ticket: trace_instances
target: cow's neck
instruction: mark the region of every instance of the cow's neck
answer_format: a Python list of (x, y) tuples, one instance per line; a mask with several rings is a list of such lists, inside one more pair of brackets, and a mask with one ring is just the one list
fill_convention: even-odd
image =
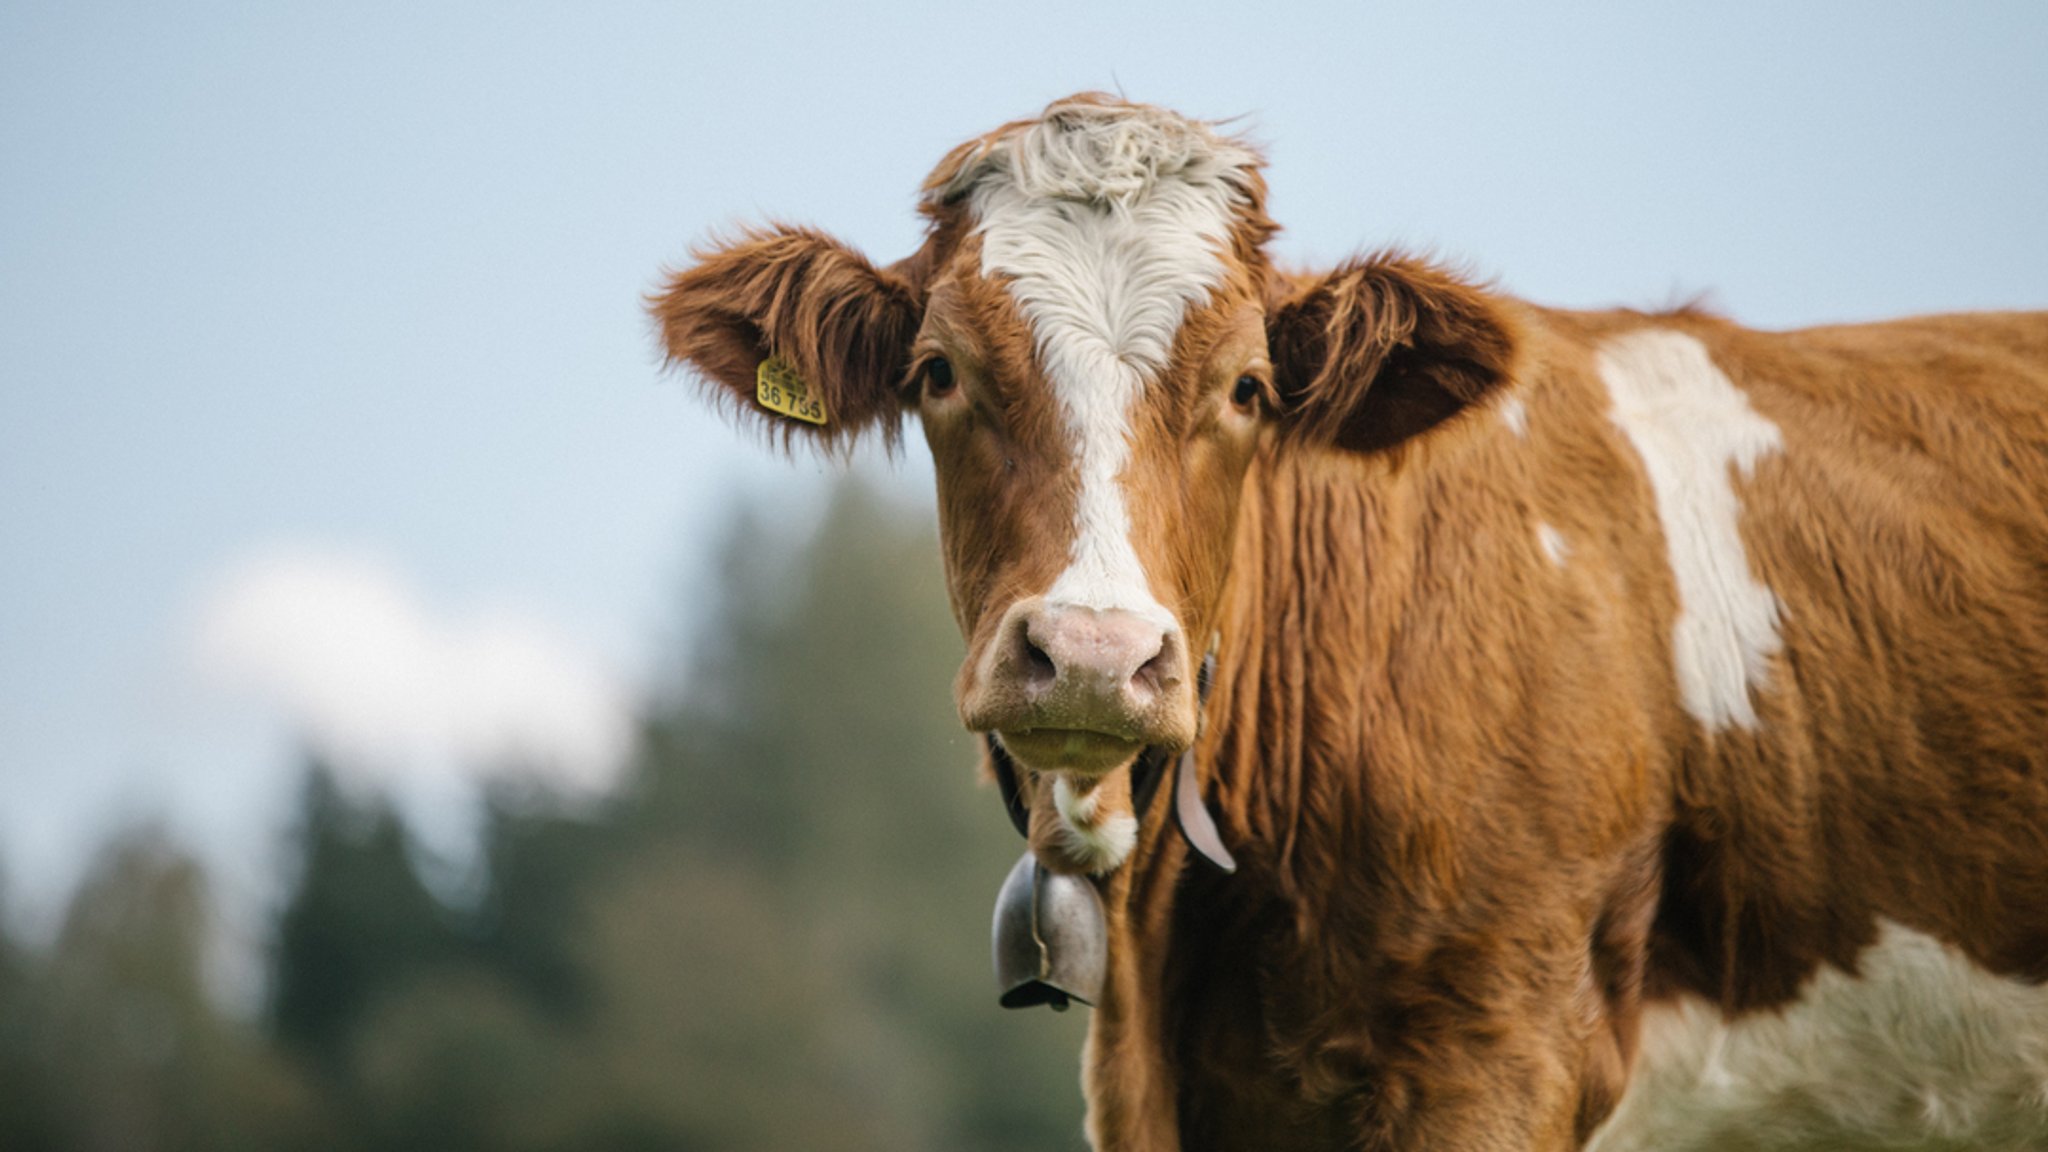
[[(1337, 1146), (1336, 1109), (1301, 1108), (1305, 1096), (1341, 1091), (1358, 1076), (1315, 1016), (1364, 987), (1369, 920), (1391, 906), (1368, 889), (1372, 875), (1454, 873), (1458, 837), (1428, 787), (1483, 788), (1482, 781), (1431, 776), (1437, 761), (1415, 743), (1431, 701), (1398, 699), (1403, 647), (1433, 620), (1412, 602), (1435, 578), (1426, 568), (1447, 561), (1416, 542), (1420, 519), (1449, 514), (1442, 502), (1461, 499), (1454, 476), (1486, 428), (1454, 431), (1456, 451), (1391, 460), (1299, 452), (1261, 456), (1247, 478), (1219, 622), (1218, 674), (1197, 756), (1206, 790), (1241, 869), (1223, 877), (1194, 860), (1157, 803), (1139, 850), (1114, 883), (1112, 936), (1153, 942), (1141, 950), (1112, 945), (1116, 983), (1095, 1023), (1100, 1066), (1148, 1070), (1142, 1090), (1096, 1094), (1098, 1130), (1161, 1131), (1159, 1124), (1212, 1133), (1242, 1132), (1245, 1144), (1271, 1148)], [(1360, 942), (1354, 955), (1339, 955), (1326, 946), (1348, 938)], [(1477, 698), (1454, 705), (1467, 715), (1486, 705), (1483, 684)], [(1168, 1015), (1175, 1004), (1201, 1004), (1200, 1013)], [(1272, 1077), (1248, 1081), (1244, 1068), (1266, 1068)], [(1447, 901), (1448, 893), (1420, 891), (1401, 895)], [(1326, 945), (1311, 956), (1295, 946), (1316, 939)], [(1289, 972), (1283, 987), (1266, 983), (1271, 972)], [(1388, 787), (1409, 794), (1389, 804)]]
[(1460, 499), (1457, 459), (1414, 453), (1401, 460), (1299, 452), (1261, 458), (1248, 478), (1220, 627), (1220, 676), (1200, 757), (1232, 844), (1242, 843), (1280, 894), (1323, 901), (1329, 862), (1364, 859), (1368, 851), (1426, 852), (1422, 844), (1357, 843), (1375, 780), (1404, 787), (1460, 786), (1423, 770), (1432, 762), (1466, 756), (1469, 748), (1445, 748), (1441, 759), (1428, 744), (1445, 718), (1429, 711), (1461, 713), (1467, 729), (1439, 734), (1461, 746), (1476, 738), (1471, 726), (1506, 719), (1513, 687), (1443, 668), (1425, 685), (1414, 677), (1427, 646), (1443, 643), (1442, 605), (1432, 607), (1425, 598), (1455, 591), (1460, 599), (1489, 591), (1472, 587), (1474, 558), (1431, 523), (1464, 519), (1450, 507)]

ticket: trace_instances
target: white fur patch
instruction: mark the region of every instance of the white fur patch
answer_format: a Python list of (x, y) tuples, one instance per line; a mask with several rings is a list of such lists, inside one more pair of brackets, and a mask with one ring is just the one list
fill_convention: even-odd
[(1615, 337), (1598, 349), (1597, 369), (1614, 403), (1609, 416), (1625, 433), (1641, 459), (1653, 489), (1681, 606), (1673, 635), (1675, 669), (1684, 707), (1711, 732), (1732, 725), (1754, 730), (1758, 722), (1749, 691), (1768, 687), (1769, 658), (1781, 650), (1779, 600), (1752, 575), (1738, 528), (1740, 510), (1730, 466), (1748, 480), (1760, 459), (1783, 450), (1779, 428), (1756, 412), (1695, 337), (1669, 330), (1646, 330)]
[(1518, 438), (1526, 439), (1528, 432), (1528, 417), (1527, 406), (1519, 396), (1508, 395), (1500, 403), (1498, 410), (1499, 417), (1508, 429)]
[(1554, 566), (1562, 568), (1572, 552), (1569, 541), (1556, 529), (1546, 522), (1539, 522), (1536, 527), (1536, 535), (1541, 549)]
[(1824, 968), (1784, 1012), (1760, 1012), (1727, 1023), (1712, 1006), (1696, 999), (1646, 1010), (1635, 1074), (1617, 1110), (1588, 1145), (1589, 1152), (1698, 1152), (1734, 1148), (1759, 1152), (1813, 1148), (2038, 1150), (2048, 1146), (2048, 988), (2002, 979), (1975, 967), (1963, 954), (1925, 935), (1887, 922), (1876, 944), (1859, 959), (1860, 976)]
[(1121, 812), (1103, 818), (1100, 808), (1102, 789), (1098, 787), (1083, 795), (1077, 795), (1068, 777), (1061, 775), (1054, 778), (1053, 795), (1067, 846), (1074, 857), (1087, 863), (1091, 872), (1102, 873), (1114, 869), (1126, 859), (1134, 846), (1137, 835), (1137, 820), (1133, 814)]
[(995, 142), (955, 180), (968, 197), (981, 235), (983, 275), (1002, 276), (1027, 320), (1069, 433), (1079, 492), (1069, 564), (1045, 595), (1053, 603), (1132, 611), (1171, 629), (1176, 621), (1153, 595), (1130, 538), (1130, 521), (1119, 477), (1130, 459), (1130, 412), (1146, 386), (1166, 367), (1184, 314), (1222, 282), (1232, 219), (1257, 160), (1251, 152), (1196, 123), (1156, 109), (1073, 105), (1052, 110), (1042, 122)]

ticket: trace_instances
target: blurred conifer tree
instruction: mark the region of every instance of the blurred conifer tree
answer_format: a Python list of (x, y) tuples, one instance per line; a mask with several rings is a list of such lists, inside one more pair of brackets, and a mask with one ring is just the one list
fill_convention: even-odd
[(344, 794), (329, 767), (313, 759), (308, 767), (297, 831), (301, 863), (297, 883), (280, 916), (272, 976), (272, 1027), (280, 1042), (331, 1077), (344, 1069), (351, 1030), (377, 1002), (423, 968), (454, 961), (459, 943), (447, 913), (422, 883), (411, 859), (411, 838), (397, 812), (382, 798), (358, 801)]
[(3, 1082), (7, 1094), (30, 1099), (0, 1113), (22, 1127), (0, 1130), (0, 1148), (117, 1149), (127, 1152), (236, 1152), (289, 1147), (331, 1148), (318, 1100), (265, 1048), (260, 1033), (223, 1015), (207, 995), (204, 969), (211, 914), (205, 881), (198, 865), (152, 828), (126, 830), (107, 844), (69, 905), (60, 933), (45, 962), (25, 980), (30, 999), (7, 1010), (5, 1030), (20, 1029), (31, 1055), (19, 1070), (25, 1080)]

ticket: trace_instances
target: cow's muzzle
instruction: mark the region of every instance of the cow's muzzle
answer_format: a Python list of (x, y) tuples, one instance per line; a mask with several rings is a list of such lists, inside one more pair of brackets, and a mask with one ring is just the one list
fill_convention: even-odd
[(1186, 747), (1194, 738), (1196, 711), (1186, 642), (1181, 630), (1150, 615), (1119, 609), (1099, 609), (1030, 598), (1009, 607), (960, 702), (964, 721), (972, 730), (1000, 732), (1011, 751), (1037, 771), (1094, 774), (1117, 768), (1145, 746)]

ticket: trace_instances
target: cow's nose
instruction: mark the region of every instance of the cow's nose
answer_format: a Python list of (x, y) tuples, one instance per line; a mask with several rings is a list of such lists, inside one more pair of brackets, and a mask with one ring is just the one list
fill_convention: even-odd
[(1037, 600), (1014, 604), (1001, 624), (977, 700), (970, 705), (970, 725), (1007, 731), (1046, 729), (1091, 731), (1139, 742), (1176, 741), (1182, 737), (1187, 662), (1180, 630), (1138, 613)]
[(1179, 683), (1168, 654), (1168, 632), (1152, 621), (1123, 610), (1099, 610), (1069, 605), (1046, 604), (1014, 621), (1009, 642), (1017, 647), (1017, 657), (1033, 688), (1042, 693), (1070, 692), (1104, 696), (1127, 694), (1132, 704), (1146, 705), (1161, 692), (1169, 678)]

